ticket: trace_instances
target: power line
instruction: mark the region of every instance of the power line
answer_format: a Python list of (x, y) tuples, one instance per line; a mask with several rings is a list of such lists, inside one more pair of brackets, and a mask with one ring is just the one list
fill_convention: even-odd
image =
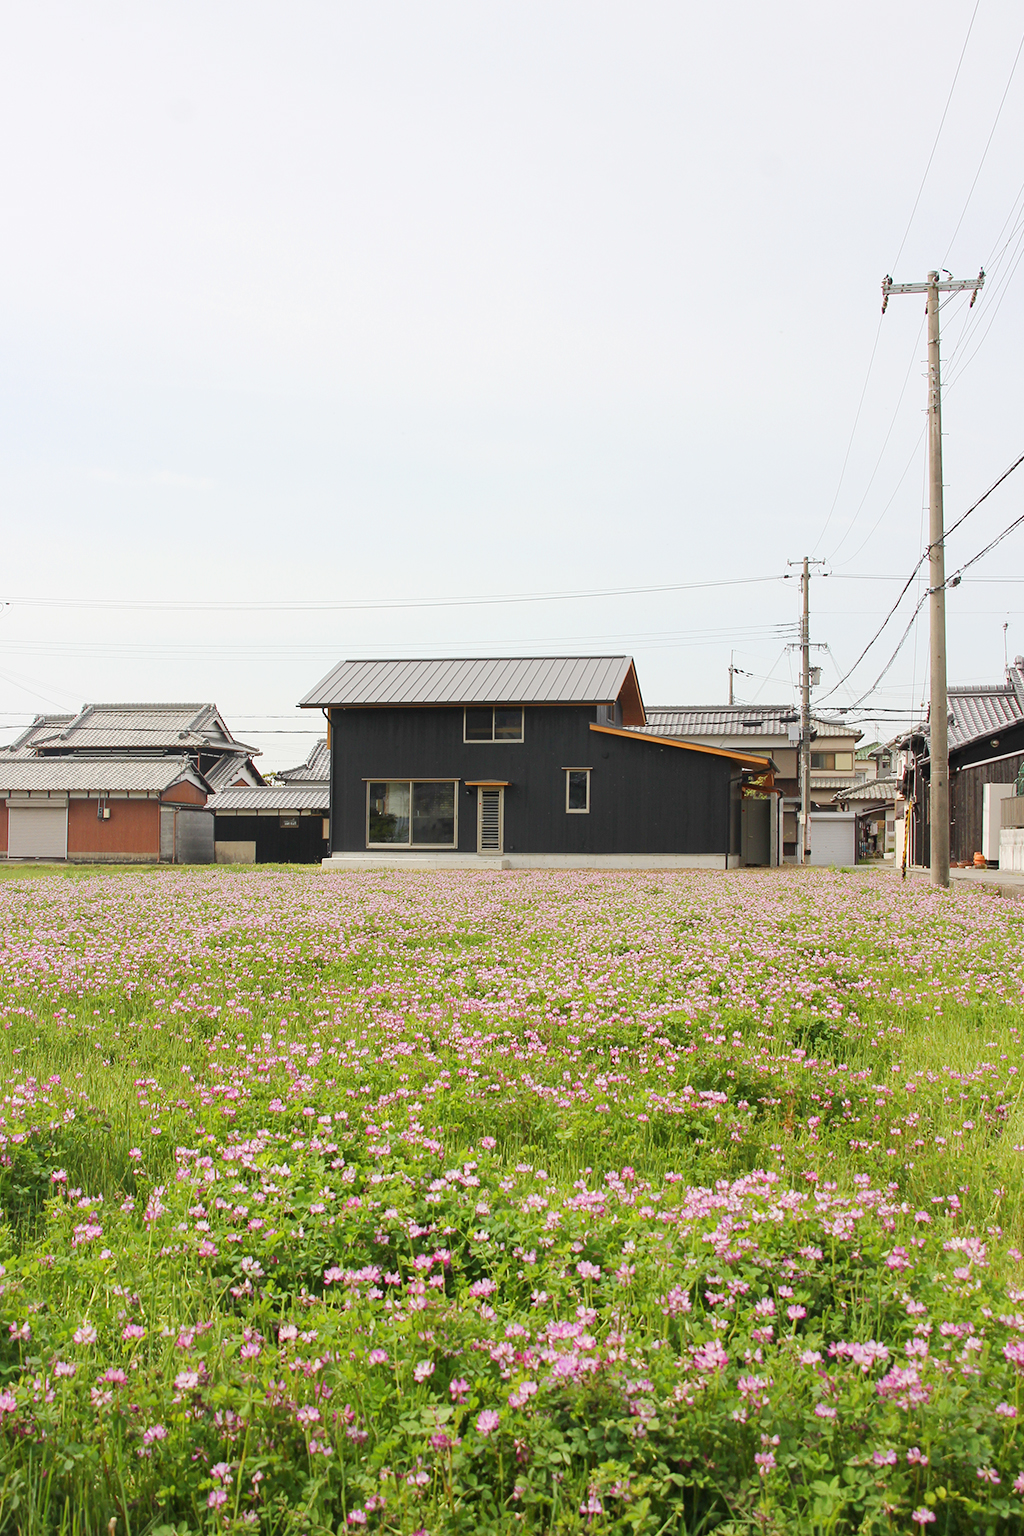
[(996, 547), (1015, 530), (1024, 524), (1024, 514), (1007, 527), (980, 551), (962, 566), (946, 580), (946, 586), (954, 586), (959, 584), (963, 572), (979, 561)]
[(976, 0), (974, 8), (948, 94), (932, 147), (900, 246), (895, 259), (888, 270), (893, 270), (898, 263), (911, 229), (937, 148), (946, 119), (963, 62), (980, 4), (980, 0)]
[[(844, 684), (877, 641), (896, 612), (924, 562), (930, 557), (930, 547), (919, 558), (910, 574), (906, 579), (900, 593), (879, 627), (862, 651), (853, 665), (823, 698), (828, 698)], [(1024, 461), (1024, 454), (1021, 454), (993, 483), (956, 521), (946, 532), (945, 537), (963, 524), (966, 520)], [(1024, 520), (1023, 518), (1009, 528), (981, 554), (984, 554)], [(966, 564), (957, 575), (957, 582), (962, 578), (962, 572), (982, 557), (978, 555)], [(929, 594), (927, 591), (922, 597), (912, 617), (911, 624)], [(948, 578), (945, 585), (949, 585), (953, 578)]]
[[(976, 0), (974, 8), (943, 110), (928, 159), (900, 245), (893, 262), (890, 264), (889, 271), (893, 270), (898, 263), (910, 232), (935, 155), (959, 76), (981, 0)], [(849, 440), (847, 446), (835, 494), (823, 527), (814, 547), (819, 547), (832, 520), (839, 497), (861, 413), (881, 333), (881, 317), (880, 317), (869, 360)], [(878, 467), (877, 463), (870, 479), (873, 480)], [(841, 542), (837, 549), (835, 554), (841, 546)], [(885, 440), (888, 441), (888, 433)]]
[(982, 170), (998, 124), (1024, 45), (1024, 33), (1014, 58), (1004, 91), (999, 103), (991, 129), (976, 172), (960, 215), (943, 258), (943, 266), (949, 258), (949, 255), (956, 237), (962, 224)]
[(14, 597), (3, 600), (8, 606), (76, 609), (215, 612), (372, 611), (479, 606), (558, 601), (698, 590), (768, 583), (782, 578), (772, 575), (614, 588), (439, 598), (377, 599), (333, 601), (313, 600), (274, 601), (270, 600), (236, 601), (178, 599), (104, 599), (92, 597)]
[[(894, 429), (916, 358), (918, 344), (920, 340), (921, 329), (919, 328), (901, 390), (887, 431), (870, 477), (860, 502), (855, 510), (846, 530), (839, 542), (828, 557), (830, 561), (834, 559), (850, 534), (865, 503)], [(863, 543), (850, 559), (854, 559), (864, 546)], [(897, 486), (897, 492), (907, 471), (905, 470)], [(895, 490), (882, 515), (896, 495)], [(879, 526), (876, 521), (875, 527)]]

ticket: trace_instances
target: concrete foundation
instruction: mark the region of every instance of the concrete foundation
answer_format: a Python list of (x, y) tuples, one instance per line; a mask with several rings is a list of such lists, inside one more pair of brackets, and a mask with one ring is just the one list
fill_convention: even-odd
[[(512, 853), (499, 855), (424, 853), (395, 854), (368, 852), (336, 853), (321, 860), (324, 870), (396, 870), (400, 869), (433, 870), (587, 869), (604, 870), (677, 869), (700, 869), (721, 870), (727, 865), (723, 855), (567, 855)], [(734, 856), (728, 860), (729, 867), (737, 867), (739, 860)]]

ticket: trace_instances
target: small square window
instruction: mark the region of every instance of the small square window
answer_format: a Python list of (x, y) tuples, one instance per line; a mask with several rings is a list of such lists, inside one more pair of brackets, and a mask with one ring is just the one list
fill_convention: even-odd
[(496, 707), (494, 711), (494, 741), (523, 741), (523, 708), (500, 708)]
[(476, 708), (472, 709), (465, 709), (465, 741), (493, 741), (493, 710), (489, 708), (484, 709)]
[(590, 812), (590, 769), (566, 769), (566, 812), (570, 814), (585, 814)]

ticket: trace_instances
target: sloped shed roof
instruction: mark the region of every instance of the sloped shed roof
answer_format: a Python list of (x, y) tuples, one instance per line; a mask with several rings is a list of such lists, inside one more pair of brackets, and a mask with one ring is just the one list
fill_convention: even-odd
[(499, 704), (610, 704), (622, 697), (623, 717), (630, 724), (643, 725), (645, 716), (632, 659), (627, 656), (568, 656), (560, 657), (494, 658), (398, 659), (342, 661), (302, 700), (300, 707), (355, 707)]

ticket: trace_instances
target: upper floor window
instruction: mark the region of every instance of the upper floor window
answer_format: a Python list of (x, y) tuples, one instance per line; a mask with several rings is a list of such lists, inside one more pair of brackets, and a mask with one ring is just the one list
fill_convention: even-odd
[(811, 752), (811, 768), (816, 770), (827, 771), (852, 772), (854, 764), (853, 752)]
[(524, 738), (524, 712), (522, 707), (495, 706), (491, 707), (467, 707), (464, 711), (464, 742), (522, 742)]

